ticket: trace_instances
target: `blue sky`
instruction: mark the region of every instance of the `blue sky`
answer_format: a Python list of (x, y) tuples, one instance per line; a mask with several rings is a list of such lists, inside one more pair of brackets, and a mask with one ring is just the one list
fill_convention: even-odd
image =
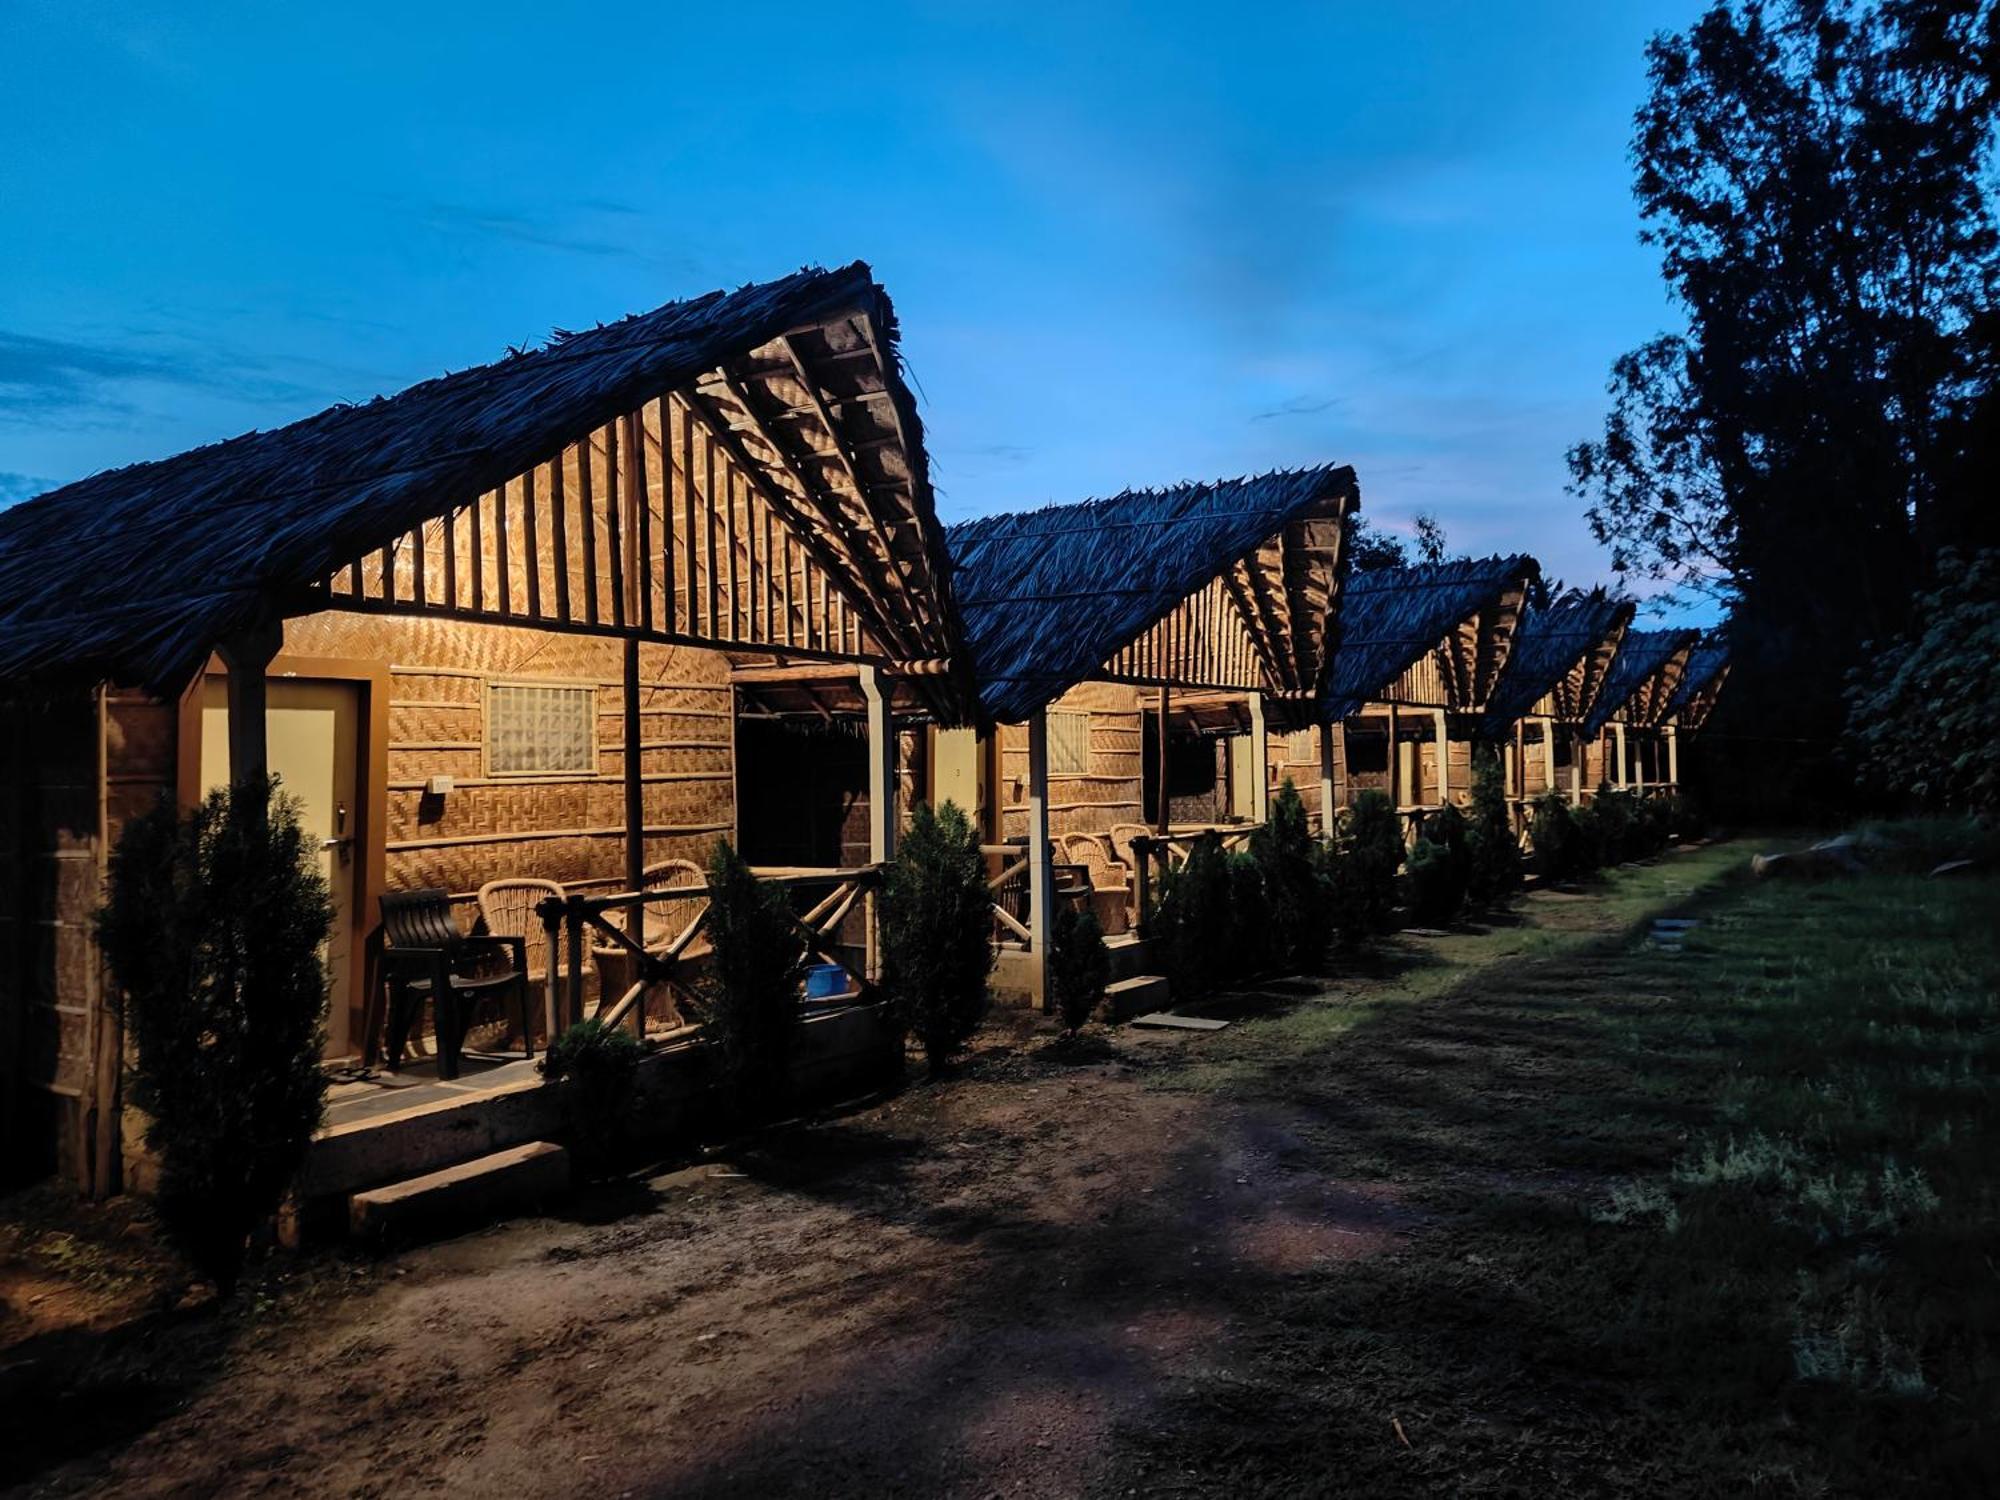
[(1549, 574), (1583, 582), (1607, 575), (1564, 483), (1563, 449), (1598, 428), (1611, 359), (1674, 321), (1630, 202), (1627, 144), (1649, 34), (1692, 19), (1689, 3), (945, 6), (408, 5), (0, 3), (0, 500), (481, 362), (548, 333), (811, 264), (868, 259), (897, 302), (946, 519), (1145, 485), (1334, 459), (1357, 467), (1369, 516), (1393, 531), (1434, 510), (1457, 548), (1534, 551)]

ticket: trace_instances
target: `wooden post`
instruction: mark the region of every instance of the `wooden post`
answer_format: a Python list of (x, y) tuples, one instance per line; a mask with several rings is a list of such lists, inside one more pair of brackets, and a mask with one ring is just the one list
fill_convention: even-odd
[(1037, 709), (1029, 722), (1029, 765), (1027, 803), (1029, 870), (1029, 922), (1032, 1001), (1036, 1008), (1047, 1011), (1052, 1001), (1048, 990), (1049, 956), (1052, 928), (1053, 872), (1048, 816), (1048, 758), (1046, 709)]
[(1614, 785), (1622, 790), (1627, 785), (1627, 745), (1625, 724), (1621, 721), (1612, 726), (1615, 750), (1616, 770)]
[(1252, 692), (1248, 699), (1252, 740), (1250, 760), (1253, 783), (1252, 813), (1254, 822), (1261, 824), (1269, 821), (1270, 801), (1268, 735), (1262, 693)]
[[(645, 887), (646, 855), (641, 743), (640, 684), (640, 646), (635, 637), (623, 641), (623, 783), (625, 859), (625, 884), (628, 891), (639, 891)], [(643, 901), (627, 907), (625, 931), (635, 939), (643, 941), (645, 910)], [(645, 1020), (644, 996), (632, 1010), (636, 1032), (643, 1040)]]
[(1678, 751), (1677, 726), (1669, 724), (1665, 729), (1666, 754), (1667, 758), (1667, 781), (1672, 792), (1679, 793)]
[(1336, 808), (1333, 737), (1335, 726), (1322, 722), (1318, 727), (1319, 769), (1322, 838), (1333, 838), (1336, 829), (1335, 812)]
[(1168, 728), (1170, 700), (1168, 687), (1163, 683), (1158, 690), (1156, 735), (1158, 780), (1156, 791), (1155, 832), (1163, 840), (1169, 832), (1170, 800), (1168, 792), (1168, 765), (1169, 733)]
[(1651, 735), (1642, 731), (1637, 737), (1633, 749), (1633, 783), (1635, 792), (1642, 797), (1645, 793), (1646, 781), (1646, 751)]
[(1400, 749), (1398, 741), (1398, 717), (1396, 704), (1393, 700), (1387, 703), (1388, 743), (1388, 795), (1393, 807), (1398, 809), (1402, 806), (1400, 767)]
[(1555, 791), (1557, 781), (1554, 748), (1554, 727), (1553, 720), (1545, 717), (1539, 721), (1544, 775), (1544, 792)]
[(1335, 794), (1337, 806), (1344, 807), (1351, 805), (1353, 798), (1352, 775), (1346, 736), (1346, 720), (1333, 725), (1336, 758), (1335, 771)]
[(882, 865), (893, 859), (897, 829), (896, 808), (896, 740), (890, 695), (883, 686), (878, 668), (870, 663), (860, 668), (860, 685), (867, 705), (870, 862)]
[(1436, 713), (1437, 803), (1442, 807), (1450, 804), (1449, 747), (1448, 712), (1440, 708)]
[(1578, 729), (1572, 733), (1572, 761), (1570, 798), (1572, 806), (1581, 806), (1583, 797), (1583, 768), (1587, 750), (1587, 737)]
[(275, 622), (233, 635), (219, 643), (217, 648), (228, 669), (227, 684), (230, 780), (234, 785), (248, 778), (263, 779), (269, 776), (267, 717), (267, 668), (282, 646), (283, 626)]

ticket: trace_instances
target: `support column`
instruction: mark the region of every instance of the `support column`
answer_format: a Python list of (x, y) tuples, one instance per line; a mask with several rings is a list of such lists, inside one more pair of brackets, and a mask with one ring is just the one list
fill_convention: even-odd
[(1572, 806), (1582, 806), (1583, 793), (1584, 763), (1586, 757), (1588, 740), (1580, 730), (1572, 734), (1572, 758), (1570, 799)]
[(1678, 748), (1677, 726), (1669, 724), (1664, 730), (1666, 746), (1667, 766), (1667, 780), (1673, 793), (1679, 793)]
[(1387, 705), (1388, 762), (1388, 796), (1393, 807), (1398, 809), (1402, 806), (1400, 751), (1398, 735), (1398, 715), (1395, 701), (1390, 701)]
[(1555, 733), (1553, 720), (1545, 717), (1539, 721), (1545, 786), (1545, 792), (1554, 792), (1557, 787), (1556, 764), (1554, 748), (1554, 737)]
[(1627, 785), (1627, 746), (1625, 725), (1621, 721), (1612, 726), (1616, 764), (1616, 773), (1614, 785), (1621, 790)]
[(1250, 760), (1253, 782), (1252, 815), (1257, 824), (1268, 822), (1270, 813), (1269, 753), (1265, 706), (1261, 693), (1251, 693), (1248, 699), (1252, 740)]
[[(1046, 709), (1038, 709), (1029, 721), (1027, 813), (1028, 826), (1030, 983), (1034, 1007), (1047, 1011), (1052, 1001), (1048, 990), (1049, 952), (1052, 930), (1053, 872), (1048, 817), (1048, 766)], [(1166, 783), (1162, 766), (1162, 787)]]
[(1321, 837), (1333, 838), (1336, 827), (1336, 810), (1333, 738), (1335, 726), (1322, 722), (1318, 726), (1319, 774), (1321, 821)]
[(229, 772), (232, 785), (252, 778), (260, 780), (269, 776), (267, 709), (267, 668), (282, 646), (283, 626), (275, 622), (233, 635), (219, 643), (217, 649), (227, 668)]
[(896, 737), (889, 693), (884, 688), (878, 667), (865, 664), (860, 670), (860, 685), (867, 705), (870, 854), (871, 863), (886, 863), (894, 858), (897, 827), (896, 806)]
[(1438, 709), (1436, 714), (1437, 803), (1441, 807), (1450, 805), (1449, 734), (1448, 710)]
[[(627, 638), (623, 642), (622, 705), (623, 757), (623, 805), (626, 890), (635, 892), (645, 888), (646, 853), (642, 764), (642, 720), (640, 710), (640, 648), (637, 639)], [(625, 909), (625, 932), (643, 943), (646, 907), (641, 901)], [(643, 1040), (646, 1022), (646, 995), (644, 991), (630, 1011), (634, 1032)], [(733, 716), (734, 694), (731, 698)]]
[(1163, 683), (1158, 690), (1156, 737), (1158, 780), (1156, 791), (1155, 833), (1163, 839), (1168, 835), (1170, 818), (1170, 800), (1168, 790), (1169, 713), (1170, 699), (1168, 687)]
[(1639, 795), (1644, 796), (1646, 784), (1646, 750), (1650, 735), (1643, 731), (1637, 736), (1633, 757), (1633, 783), (1635, 792)]

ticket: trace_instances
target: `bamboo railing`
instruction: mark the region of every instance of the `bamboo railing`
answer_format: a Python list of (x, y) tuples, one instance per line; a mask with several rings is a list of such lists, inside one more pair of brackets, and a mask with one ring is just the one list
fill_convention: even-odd
[[(660, 987), (698, 1016), (704, 1005), (691, 979), (689, 951), (708, 923), (709, 906), (656, 948), (645, 940), (644, 913), (647, 905), (667, 900), (684, 901), (698, 887), (683, 886), (595, 895), (576, 893), (544, 900), (536, 909), (549, 942), (545, 1004), (550, 1037), (585, 1017), (585, 942), (627, 958), (633, 978), (619, 995), (601, 994), (594, 1015), (608, 1027), (628, 1023), (644, 1038), (648, 993)], [(866, 920), (863, 972), (854, 975), (861, 998), (868, 998), (876, 983), (882, 865), (823, 870), (790, 869), (759, 875), (760, 880), (798, 891), (826, 885), (832, 888), (803, 914), (792, 914), (793, 935), (804, 957), (849, 967), (840, 955), (839, 930), (859, 904)], [(557, 953), (567, 954), (564, 963), (553, 961)], [(624, 925), (611, 918), (624, 912)]]

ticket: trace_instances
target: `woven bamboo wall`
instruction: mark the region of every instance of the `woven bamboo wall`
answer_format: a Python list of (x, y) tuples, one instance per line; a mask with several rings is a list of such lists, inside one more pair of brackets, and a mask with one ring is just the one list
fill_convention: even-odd
[[(1148, 822), (1143, 802), (1143, 718), (1140, 690), (1124, 684), (1092, 682), (1075, 686), (1052, 704), (1050, 711), (1089, 714), (1087, 771), (1080, 773), (1049, 776), (1049, 821), (1051, 834), (1107, 832), (1114, 824)], [(1025, 836), (1027, 831), (1028, 737), (1026, 725), (1001, 726), (1001, 828), (1003, 838)]]
[[(624, 872), (622, 647), (614, 641), (513, 627), (434, 619), (381, 619), (329, 612), (288, 622), (284, 650), (296, 655), (368, 658), (388, 663), (390, 674), (385, 878), (390, 889), (439, 886), (461, 895), (503, 875), (616, 885)], [(733, 826), (732, 701), (726, 658), (708, 650), (647, 645), (641, 651), (641, 773), (644, 783), (647, 863), (679, 857), (699, 862)], [(585, 683), (595, 687), (599, 747), (596, 772), (527, 777), (488, 777), (484, 758), (485, 688), (489, 679)], [(454, 789), (442, 798), (425, 797), (424, 783), (437, 774), (454, 777)]]

